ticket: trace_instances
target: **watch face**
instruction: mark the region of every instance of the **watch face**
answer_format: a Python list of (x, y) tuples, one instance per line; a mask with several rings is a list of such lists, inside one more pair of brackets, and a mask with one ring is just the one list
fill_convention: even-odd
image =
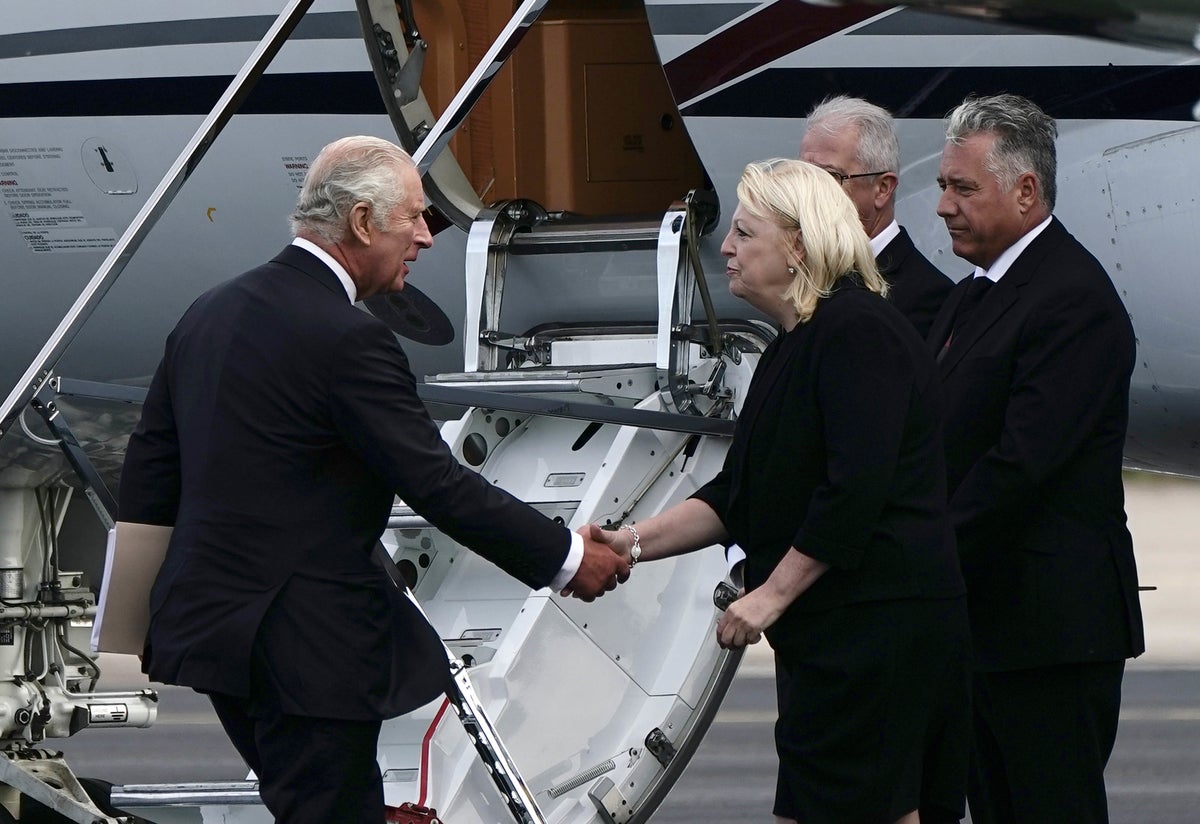
[(640, 559), (641, 551), (641, 547), (636, 544), (631, 547), (630, 553), (631, 563), (636, 563)]

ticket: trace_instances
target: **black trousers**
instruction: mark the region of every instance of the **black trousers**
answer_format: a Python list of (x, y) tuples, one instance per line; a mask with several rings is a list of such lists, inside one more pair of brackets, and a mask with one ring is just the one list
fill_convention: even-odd
[(208, 695), (231, 742), (258, 777), (260, 796), (278, 824), (381, 824), (385, 819), (382, 780), (376, 757), (381, 721), (351, 721), (287, 715), (256, 702), (252, 707), (248, 701), (224, 695)]
[(1061, 665), (1010, 672), (975, 673), (973, 703), (974, 745), (967, 798), (974, 824), (1107, 824), (1108, 814), (1103, 773), (1116, 739), (1124, 661)]

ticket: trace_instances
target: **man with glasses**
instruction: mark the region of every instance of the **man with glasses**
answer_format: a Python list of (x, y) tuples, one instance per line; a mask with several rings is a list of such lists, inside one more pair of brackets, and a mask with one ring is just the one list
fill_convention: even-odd
[(840, 96), (824, 100), (808, 114), (808, 125), (800, 146), (800, 158), (823, 168), (838, 180), (856, 207), (868, 236), (879, 267), (890, 286), (889, 299), (910, 321), (924, 338), (953, 283), (917, 250), (907, 232), (895, 221), (894, 198), (898, 182), (899, 150), (892, 117), (887, 111), (862, 99)]

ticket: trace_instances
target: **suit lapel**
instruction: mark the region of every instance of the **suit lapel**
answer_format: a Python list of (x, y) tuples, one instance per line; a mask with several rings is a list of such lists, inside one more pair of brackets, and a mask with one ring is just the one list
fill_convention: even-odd
[(794, 329), (791, 333), (783, 332), (764, 353), (765, 363), (760, 361), (737, 423), (731, 453), (735, 462), (729, 496), (729, 505), (731, 510), (741, 493), (741, 485), (738, 479), (744, 476), (739, 467), (749, 458), (748, 449), (749, 438), (764, 407), (764, 402), (770, 395), (771, 389), (785, 371), (791, 355), (803, 334)]
[(782, 334), (775, 345), (776, 349), (762, 371), (762, 375), (756, 375), (748, 393), (738, 423), (745, 433), (751, 431), (763, 407), (764, 401), (770, 394), (770, 390), (784, 372), (791, 353), (797, 345), (803, 333), (795, 334), (796, 330)]
[[(944, 377), (951, 373), (964, 356), (1019, 300), (1023, 289), (1039, 270), (1047, 254), (1067, 236), (1065, 229), (1054, 217), (1050, 224), (1021, 254), (1001, 279), (989, 292), (966, 325), (962, 327), (946, 354), (939, 364), (940, 374)], [(947, 301), (947, 310), (941, 314), (930, 338), (936, 340), (948, 334), (955, 310), (965, 294), (966, 288), (956, 288)]]
[(930, 330), (927, 341), (935, 344), (939, 351), (949, 336), (958, 307), (965, 295), (970, 276), (968, 275), (949, 292), (942, 307)]
[(881, 252), (876, 260), (881, 272), (890, 284), (894, 274), (899, 270), (910, 253), (915, 248), (905, 229), (900, 226), (899, 233)]
[[(939, 364), (941, 375), (948, 375), (964, 356), (1011, 307), (1018, 300), (1018, 292), (1014, 285), (1008, 282), (1011, 271), (991, 288), (968, 321), (959, 330)], [(966, 295), (963, 289), (955, 306)]]

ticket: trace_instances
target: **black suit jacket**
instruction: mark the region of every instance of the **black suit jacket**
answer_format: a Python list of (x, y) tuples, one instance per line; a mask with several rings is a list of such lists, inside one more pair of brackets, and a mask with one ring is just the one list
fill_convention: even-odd
[[(946, 441), (950, 504), (967, 585), (977, 665), (982, 670), (1009, 670), (1064, 663), (1121, 659), (1144, 651), (1144, 642), (1131, 537), (1126, 526), (1121, 468), (1128, 416), (1129, 385), (1135, 355), (1133, 331), (1127, 314), (1101, 264), (1054, 219), (989, 291), (939, 363), (946, 402)], [(930, 332), (929, 343), (939, 351), (948, 336), (956, 309), (966, 289), (968, 278), (956, 286)]]
[(139, 425), (129, 442), (120, 490), (120, 515), (123, 520), (175, 525), (168, 553), (152, 591), (150, 628), (142, 664), (152, 679), (242, 697), (250, 696), (251, 652), (257, 642), (267, 663), (263, 677), (275, 685), (283, 711), (294, 714), (361, 720), (393, 716), (433, 698), (445, 683), (446, 660), (429, 625), (408, 609), (371, 556), (396, 494), (456, 541), (474, 549), (532, 587), (546, 586), (558, 572), (570, 547), (570, 533), (456, 462), (421, 403), (403, 352), (386, 325), (352, 305), (334, 274), (310, 252), (290, 245), (274, 260), (206, 293), (194, 303), (168, 338), (164, 357), (153, 379)]
[(930, 263), (916, 248), (906, 230), (901, 226), (899, 233), (877, 256), (878, 267), (891, 287), (887, 297), (909, 320), (922, 338), (926, 337), (946, 298), (954, 284), (948, 277)]
[(934, 363), (914, 329), (892, 305), (846, 277), (829, 297), (820, 301), (812, 318), (773, 342), (757, 368), (722, 472), (694, 495), (716, 510), (730, 535), (747, 553), (745, 579), (748, 590), (761, 585), (792, 546), (832, 566), (767, 633), (774, 647), (786, 650), (790, 635), (804, 632), (804, 614), (857, 602), (912, 598), (960, 597), (964, 590), (945, 504), (939, 394)]

